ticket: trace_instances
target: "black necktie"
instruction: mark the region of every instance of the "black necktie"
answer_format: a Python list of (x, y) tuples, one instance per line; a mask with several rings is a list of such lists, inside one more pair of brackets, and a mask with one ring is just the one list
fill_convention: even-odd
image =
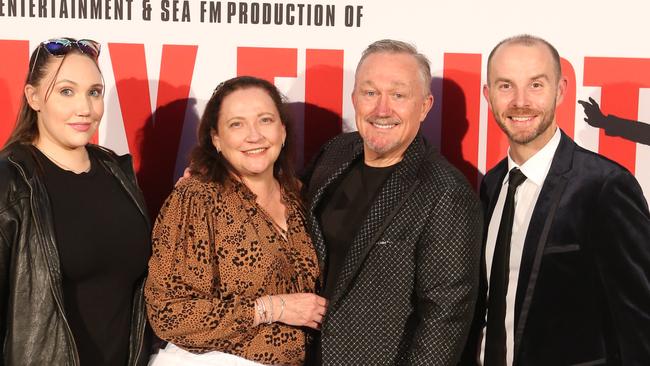
[(504, 366), (506, 362), (506, 333), (505, 329), (506, 297), (508, 285), (510, 246), (515, 208), (515, 194), (518, 186), (526, 180), (526, 176), (517, 168), (513, 168), (509, 174), (508, 189), (497, 236), (491, 270), (489, 286), (486, 344), (485, 349), (484, 366)]

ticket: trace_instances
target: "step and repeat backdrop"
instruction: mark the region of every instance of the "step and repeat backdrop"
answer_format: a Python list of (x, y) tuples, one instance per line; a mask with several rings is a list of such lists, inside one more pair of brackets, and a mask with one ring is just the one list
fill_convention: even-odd
[[(647, 16), (650, 6), (643, 1), (495, 1), (400, 1), (378, 0), (284, 1), (135, 0), (0, 0), (0, 143), (4, 143), (15, 122), (31, 50), (44, 40), (64, 36), (93, 39), (103, 44), (99, 60), (104, 77), (106, 110), (96, 142), (120, 153), (132, 153), (140, 182), (152, 211), (156, 211), (187, 164), (187, 155), (195, 141), (195, 130), (204, 106), (219, 82), (238, 75), (254, 75), (273, 81), (288, 98), (296, 127), (299, 154), (297, 164), (302, 167), (327, 139), (343, 131), (354, 131), (354, 113), (350, 97), (354, 81), (354, 70), (363, 49), (376, 39), (391, 38), (411, 42), (431, 60), (434, 77), (431, 87), (436, 102), (422, 128), (425, 133), (477, 188), (483, 173), (506, 155), (507, 142), (494, 121), (480, 91), (486, 77), (486, 58), (493, 46), (505, 37), (525, 33), (541, 36), (556, 46), (561, 54), (563, 71), (569, 82), (569, 92), (557, 115), (561, 128), (583, 146), (615, 160), (634, 173), (650, 198), (650, 42), (644, 41), (650, 30)], [(594, 101), (585, 109), (578, 101)]]

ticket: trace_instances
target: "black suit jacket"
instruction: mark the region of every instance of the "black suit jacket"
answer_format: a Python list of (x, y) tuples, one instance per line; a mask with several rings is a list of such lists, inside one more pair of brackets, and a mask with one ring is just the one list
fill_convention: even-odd
[[(642, 190), (632, 174), (616, 163), (580, 147), (562, 132), (561, 140), (533, 211), (525, 241), (516, 294), (514, 342), (514, 365), (650, 365), (650, 215)], [(481, 329), (485, 323), (486, 266), (482, 265), (481, 290), (471, 334), (464, 357), (464, 365), (476, 364)], [(507, 158), (484, 176), (480, 197), (486, 209), (486, 218), (490, 219), (507, 171)]]
[[(322, 360), (324, 365), (452, 365), (457, 362), (468, 333), (477, 292), (482, 217), (479, 200), (460, 173), (452, 167), (418, 135), (406, 151), (404, 159), (384, 183), (350, 247), (335, 287), (322, 328)], [(321, 267), (326, 269), (327, 251), (317, 216), (318, 208), (326, 190), (344, 174), (355, 160), (363, 157), (363, 142), (357, 132), (337, 136), (324, 147), (307, 176), (309, 211), (309, 224)]]

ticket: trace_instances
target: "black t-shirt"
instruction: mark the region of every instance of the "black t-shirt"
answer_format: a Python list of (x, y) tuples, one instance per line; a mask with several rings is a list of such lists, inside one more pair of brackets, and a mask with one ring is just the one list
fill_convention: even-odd
[[(327, 261), (325, 265), (325, 281), (321, 295), (330, 300), (336, 288), (339, 275), (351, 244), (367, 216), (375, 198), (386, 180), (398, 165), (378, 168), (367, 166), (362, 158), (352, 164), (351, 168), (336, 182), (328, 188), (319, 206), (318, 217), (325, 240), (327, 253)], [(313, 347), (308, 356), (307, 364), (315, 366), (322, 366), (322, 359), (320, 334), (315, 334)]]
[(44, 182), (51, 202), (55, 236), (62, 269), (65, 314), (73, 334), (82, 366), (105, 366), (127, 365), (132, 302), (136, 282), (145, 275), (150, 254), (150, 239), (146, 223), (140, 211), (116, 178), (91, 155), (91, 170), (87, 173), (76, 174), (60, 168), (35, 148), (44, 171)]
[(377, 168), (366, 165), (360, 158), (341, 179), (338, 184), (332, 185), (328, 190), (322, 202), (319, 218), (325, 241), (327, 250), (326, 276), (322, 296), (330, 299), (335, 289), (337, 280), (350, 246), (359, 229), (366, 217), (375, 197), (388, 177), (394, 170), (397, 165)]

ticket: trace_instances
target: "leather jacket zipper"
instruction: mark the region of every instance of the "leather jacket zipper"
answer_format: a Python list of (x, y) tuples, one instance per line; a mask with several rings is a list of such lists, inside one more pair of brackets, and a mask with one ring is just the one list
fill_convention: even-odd
[[(137, 366), (144, 344), (144, 334), (146, 327), (146, 318), (143, 322), (142, 315), (141, 315), (137, 318), (140, 318), (138, 323), (143, 323), (142, 325), (138, 324), (138, 328), (139, 326), (137, 337), (139, 345), (137, 351), (133, 360), (133, 366)], [(136, 310), (134, 309), (134, 311), (138, 311)]]
[[(51, 290), (61, 316), (68, 336), (71, 341), (73, 349), (72, 348), (73, 364), (79, 366), (80, 362), (75, 340), (64, 311), (61, 300), (54, 289), (55, 287), (52, 276), (50, 274), (48, 277), (50, 281)], [(16, 166), (25, 182), (30, 190), (30, 204), (32, 212), (37, 212), (34, 203), (33, 188), (27, 178), (22, 166), (13, 160), (12, 157), (8, 157), (9, 161)], [(36, 229), (42, 240), (47, 240), (45, 236), (41, 231), (41, 227), (40, 222), (37, 222)], [(51, 272), (52, 265), (51, 264), (51, 260), (48, 255), (45, 255), (46, 261)], [(35, 222), (37, 220), (35, 216), (34, 218)]]

